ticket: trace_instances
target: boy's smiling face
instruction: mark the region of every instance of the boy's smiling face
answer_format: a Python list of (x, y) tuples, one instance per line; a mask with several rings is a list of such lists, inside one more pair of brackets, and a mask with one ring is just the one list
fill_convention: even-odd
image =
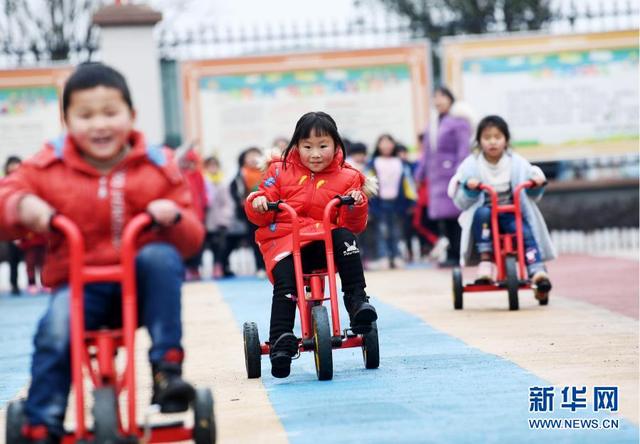
[(65, 114), (65, 122), (70, 135), (84, 155), (99, 163), (108, 163), (118, 157), (125, 145), (133, 128), (135, 117), (135, 112), (131, 110), (118, 89), (104, 86), (97, 86), (92, 88), (77, 90), (71, 94), (70, 101)]

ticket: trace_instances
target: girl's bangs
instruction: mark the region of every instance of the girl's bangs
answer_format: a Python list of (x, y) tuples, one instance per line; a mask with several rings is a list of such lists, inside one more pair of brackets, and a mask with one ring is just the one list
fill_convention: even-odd
[(307, 139), (313, 136), (319, 137), (328, 136), (333, 138), (334, 136), (328, 123), (320, 119), (314, 119), (315, 121), (304, 122), (300, 130), (300, 139)]

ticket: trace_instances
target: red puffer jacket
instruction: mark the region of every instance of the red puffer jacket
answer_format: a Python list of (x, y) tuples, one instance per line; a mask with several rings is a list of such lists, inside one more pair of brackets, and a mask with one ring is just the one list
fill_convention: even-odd
[[(258, 190), (247, 197), (245, 204), (245, 210), (249, 220), (260, 227), (256, 232), (256, 240), (259, 245), (266, 264), (268, 275), (272, 279), (271, 272), (276, 263), (292, 252), (291, 217), (284, 211), (276, 213), (268, 212), (261, 214), (252, 209), (252, 200), (263, 194), (270, 201), (282, 200), (292, 206), (298, 214), (301, 232), (313, 232), (322, 227), (318, 223), (322, 221), (324, 209), (328, 202), (337, 195), (343, 195), (352, 190), (360, 190), (366, 178), (357, 170), (346, 163), (341, 165), (343, 158), (342, 152), (338, 151), (330, 165), (323, 171), (314, 173), (302, 164), (297, 150), (292, 150), (287, 160), (285, 169), (282, 161), (272, 162)], [(355, 233), (363, 231), (367, 223), (368, 203), (366, 197), (360, 205), (342, 207), (331, 217), (335, 227), (343, 227)]]
[[(150, 230), (139, 238), (139, 246), (156, 241), (164, 241), (174, 245), (186, 258), (197, 252), (204, 237), (203, 225), (197, 218), (192, 208), (190, 191), (181, 174), (170, 150), (147, 146), (141, 133), (132, 132), (130, 142), (132, 149), (122, 161), (108, 174), (102, 174), (85, 162), (70, 137), (53, 144), (48, 144), (34, 156), (23, 163), (17, 171), (0, 183), (0, 239), (21, 238), (26, 232), (17, 219), (17, 205), (22, 196), (28, 193), (37, 195), (48, 203), (58, 212), (74, 221), (79, 227), (84, 237), (86, 248), (86, 265), (106, 265), (118, 263), (120, 240), (124, 226), (136, 215), (145, 211), (148, 204), (155, 199), (171, 199), (182, 209), (181, 221), (172, 227)], [(69, 250), (61, 235), (53, 233), (49, 237), (48, 250), (43, 272), (44, 285), (55, 286), (64, 283), (68, 278), (68, 262)]]

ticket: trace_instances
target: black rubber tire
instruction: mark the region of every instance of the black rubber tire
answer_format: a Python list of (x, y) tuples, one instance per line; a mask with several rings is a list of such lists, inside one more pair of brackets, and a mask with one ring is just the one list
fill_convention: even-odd
[(194, 416), (193, 437), (196, 444), (213, 444), (216, 440), (216, 430), (214, 414), (214, 406), (213, 397), (210, 389), (200, 388), (196, 390), (193, 406)]
[(331, 380), (333, 376), (332, 351), (331, 334), (330, 326), (327, 312), (325, 306), (316, 306), (312, 308), (312, 329), (314, 337), (314, 359), (316, 367), (316, 373), (319, 380)]
[(259, 337), (258, 328), (255, 322), (245, 322), (243, 326), (244, 349), (246, 370), (248, 379), (261, 378), (261, 349)]
[(25, 421), (24, 412), (24, 399), (9, 401), (7, 408), (5, 428), (5, 443), (17, 443), (22, 442), (21, 431), (23, 425)]
[(463, 282), (462, 273), (461, 269), (456, 267), (452, 272), (452, 277), (453, 299), (454, 309), (459, 310), (463, 309)]
[(363, 339), (362, 348), (364, 364), (366, 369), (378, 369), (380, 360), (377, 323), (373, 321), (371, 331), (363, 335)]
[(114, 387), (106, 386), (107, 387), (96, 388), (93, 393), (94, 395), (94, 405), (92, 411), (94, 422), (94, 431), (95, 435), (94, 442), (97, 444), (115, 444), (120, 442), (121, 438), (118, 432), (118, 407), (116, 393)]
[(506, 283), (508, 294), (509, 306), (509, 310), (519, 310), (518, 288), (519, 290), (518, 267), (517, 259), (513, 256), (507, 256), (505, 259)]

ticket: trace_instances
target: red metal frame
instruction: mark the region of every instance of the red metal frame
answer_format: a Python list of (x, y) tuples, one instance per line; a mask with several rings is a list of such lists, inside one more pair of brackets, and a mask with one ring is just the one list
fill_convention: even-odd
[[(322, 304), (326, 300), (330, 302), (332, 331), (334, 337), (342, 337), (337, 296), (336, 271), (334, 260), (334, 252), (331, 232), (332, 226), (331, 217), (334, 210), (341, 202), (340, 198), (334, 198), (326, 206), (323, 213), (322, 230), (318, 230), (312, 233), (300, 233), (298, 217), (296, 210), (285, 202), (278, 202), (278, 208), (289, 213), (292, 223), (292, 247), (297, 293), (296, 301), (300, 317), (302, 340), (310, 339), (314, 336), (311, 327), (311, 309), (314, 303)], [(313, 273), (303, 273), (301, 254), (301, 243), (305, 241), (323, 241), (325, 246), (327, 269), (314, 271)], [(343, 338), (340, 348), (358, 347), (362, 346), (362, 336)], [(261, 345), (261, 354), (269, 354), (270, 345), (266, 343)], [(328, 277), (329, 298), (325, 297), (325, 277)], [(305, 351), (301, 340), (299, 347), (301, 351)], [(305, 292), (305, 286), (309, 287), (310, 293)]]
[[(136, 241), (140, 233), (152, 223), (151, 217), (145, 213), (133, 218), (124, 229), (122, 239), (120, 264), (104, 266), (84, 266), (85, 246), (81, 232), (74, 222), (62, 215), (55, 215), (51, 225), (65, 235), (70, 251), (69, 279), (71, 294), (70, 303), (72, 383), (74, 387), (76, 406), (76, 430), (64, 437), (63, 442), (68, 443), (91, 438), (92, 434), (87, 431), (84, 414), (84, 388), (83, 371), (85, 367), (95, 387), (114, 386), (119, 396), (125, 390), (127, 394), (127, 428), (122, 427), (122, 417), (119, 416), (120, 433), (124, 435), (143, 437), (143, 432), (138, 426), (136, 419), (135, 346), (135, 334), (137, 327), (137, 302), (135, 268)], [(86, 331), (84, 327), (84, 285), (93, 282), (120, 282), (122, 286), (122, 328), (115, 330)], [(160, 427), (151, 430), (150, 442), (173, 442), (177, 440), (192, 439), (192, 430), (179, 425), (168, 427)], [(114, 361), (117, 347), (125, 347), (126, 361), (124, 372), (118, 376)], [(93, 356), (89, 349), (94, 350)]]
[[(536, 186), (535, 181), (529, 180), (517, 185), (513, 194), (513, 204), (507, 205), (498, 205), (498, 195), (494, 188), (481, 182), (477, 188), (487, 193), (491, 202), (491, 224), (494, 259), (497, 270), (496, 284), (468, 284), (464, 285), (464, 292), (483, 292), (505, 290), (499, 283), (506, 281), (505, 258), (508, 255), (516, 254), (518, 261), (518, 272), (520, 281), (526, 281), (526, 270), (524, 254), (523, 227), (521, 207), (521, 192), (525, 189)], [(516, 227), (515, 233), (501, 234), (499, 229), (498, 216), (503, 213), (513, 213), (515, 217)], [(518, 286), (523, 289), (531, 288), (529, 281)], [(516, 239), (516, 247), (514, 252), (513, 243), (513, 239), (514, 235)]]

